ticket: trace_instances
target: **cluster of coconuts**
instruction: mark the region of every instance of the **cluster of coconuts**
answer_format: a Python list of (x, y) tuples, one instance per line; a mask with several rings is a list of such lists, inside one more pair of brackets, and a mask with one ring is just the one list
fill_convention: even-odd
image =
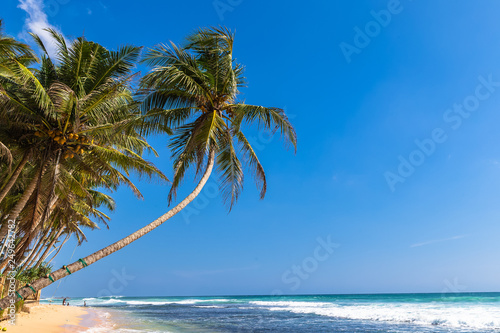
[(57, 143), (67, 149), (63, 156), (64, 159), (73, 158), (77, 154), (82, 154), (84, 151), (84, 145), (93, 144), (93, 140), (89, 140), (86, 136), (73, 133), (64, 133), (60, 130), (50, 130), (46, 133), (37, 131), (34, 136), (40, 137), (44, 137), (48, 136), (54, 140)]

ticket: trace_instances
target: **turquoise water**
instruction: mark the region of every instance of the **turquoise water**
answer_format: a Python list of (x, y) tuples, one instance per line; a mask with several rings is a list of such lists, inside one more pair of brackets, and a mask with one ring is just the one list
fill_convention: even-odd
[(238, 332), (410, 332), (500, 332), (500, 293), (451, 293), (447, 294), (397, 294), (375, 295), (318, 295), (296, 296), (230, 296), (208, 297), (126, 297), (74, 298), (70, 300), (71, 305), (83, 305), (83, 301), (96, 310), (106, 319), (101, 328), (92, 328), (89, 332)]

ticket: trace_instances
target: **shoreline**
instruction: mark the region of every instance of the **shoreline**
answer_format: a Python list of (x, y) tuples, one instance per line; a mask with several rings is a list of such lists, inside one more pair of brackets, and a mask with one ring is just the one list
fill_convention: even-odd
[[(500, 332), (500, 322), (497, 317), (500, 310), (500, 293), (483, 293), (479, 294), (461, 293), (440, 294), (413, 294), (369, 295), (354, 297), (333, 295), (255, 296), (211, 297), (128, 297), (124, 296), (95, 298), (71, 298), (72, 306), (51, 305), (47, 304), (31, 305), (31, 315), (20, 314), (17, 327), (8, 328), (8, 332), (53, 332), (57, 333), (70, 332), (88, 333), (129, 331), (134, 332), (150, 331), (167, 332), (210, 332), (216, 327), (232, 332), (241, 331), (274, 331), (282, 333), (295, 332), (297, 325), (303, 325), (304, 332), (318, 332), (330, 327), (330, 331), (363, 332), (405, 331), (462, 332), (466, 330), (471, 333)], [(27, 328), (23, 321), (29, 316), (33, 326)], [(48, 326), (43, 317), (55, 321), (54, 326)], [(81, 307), (86, 300), (90, 307)]]
[(93, 309), (76, 306), (69, 306), (42, 304), (28, 305), (29, 312), (21, 312), (16, 314), (16, 324), (12, 326), (8, 320), (0, 321), (0, 327), (7, 327), (7, 332), (20, 333), (47, 332), (55, 333), (78, 332), (84, 332), (93, 327), (99, 326), (102, 321), (99, 317), (97, 312)]

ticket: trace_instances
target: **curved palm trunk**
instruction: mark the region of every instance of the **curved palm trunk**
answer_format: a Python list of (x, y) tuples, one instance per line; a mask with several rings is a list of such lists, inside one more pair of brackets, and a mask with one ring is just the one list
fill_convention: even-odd
[(48, 197), (46, 205), (42, 215), (37, 217), (37, 204), (39, 199), (38, 196), (33, 212), (32, 222), (32, 226), (29, 233), (28, 244), (32, 240), (34, 236), (34, 232), (40, 223), (41, 221), (45, 222), (51, 214), (54, 208), (55, 208), (55, 204), (58, 198), (55, 194), (55, 189), (59, 174), (60, 162), (62, 152), (63, 151), (59, 150), (56, 160), (54, 170), (51, 187)]
[[(57, 256), (64, 245), (69, 239), (71, 235), (72, 234), (67, 234), (67, 235), (60, 245), (59, 246), (56, 252), (47, 262), (47, 264), (48, 264), (57, 257)], [(43, 262), (46, 259), (44, 258), (39, 260), (35, 267), (39, 267)], [(48, 254), (47, 253), (47, 257), (51, 254), (53, 250)]]
[(47, 242), (46, 240), (42, 240), (44, 241), (39, 241), (36, 245), (29, 253), (23, 261), (20, 268), (19, 267), (19, 272), (21, 272), (26, 269), (30, 268), (30, 266), (38, 257), (40, 253), (43, 249)]
[[(200, 181), (191, 194), (169, 211), (151, 223), (126, 237), (88, 256), (83, 259), (88, 266), (107, 256), (119, 250), (145, 235), (159, 226), (178, 213), (196, 198), (203, 188), (210, 176), (214, 165), (215, 152), (211, 150), (209, 157), (207, 167)], [(61, 268), (51, 273), (52, 281), (47, 277), (36, 279), (30, 286), (36, 290), (40, 290), (69, 274), (65, 268)], [(72, 273), (80, 270), (85, 267), (79, 260), (67, 266), (67, 269)], [(33, 293), (32, 289), (28, 287), (23, 287), (17, 291), (24, 299)], [(0, 309), (6, 309), (10, 304), (10, 300), (8, 296), (0, 300)]]
[(45, 258), (49, 255), (50, 251), (62, 233), (64, 229), (64, 226), (61, 226), (56, 235), (55, 234), (51, 242), (46, 248), (35, 267), (38, 267)]
[(45, 246), (46, 246), (50, 239), (50, 237), (55, 231), (51, 230), (48, 226), (46, 229), (40, 237), (36, 245), (31, 252), (27, 257), (19, 271), (21, 271), (24, 269), (29, 268), (33, 261), (35, 261), (39, 256)]
[[(23, 255), (29, 245), (32, 241), (33, 237), (37, 234), (37, 230), (43, 221), (44, 224), (55, 209), (57, 201), (57, 196), (53, 196), (50, 203), (48, 205), (48, 209), (44, 210), (48, 213), (46, 214), (37, 216), (36, 221), (31, 228), (27, 233), (27, 237), (25, 237), (20, 241), (16, 247), (16, 257), (18, 258)], [(0, 268), (4, 268), (1, 264)], [(42, 226), (43, 228), (43, 223)]]
[(21, 197), (16, 204), (9, 213), (4, 220), (0, 229), (0, 241), (7, 235), (8, 229), (8, 225), (7, 221), (10, 220), (16, 221), (22, 211), (26, 205), (28, 201), (38, 185), (40, 176), (39, 175), (35, 175), (28, 186), (24, 191)]
[(28, 161), (29, 159), (29, 153), (25, 153), (22, 160), (19, 162), (16, 168), (6, 184), (1, 188), (0, 193), (0, 202), (3, 200), (17, 180), (24, 167)]
[(27, 268), (35, 255), (39, 252), (42, 247), (43, 243), (45, 243), (46, 242), (41, 240), (37, 242), (36, 243), (31, 250), (29, 248), (28, 252), (23, 258), (20, 262), (18, 270), (18, 272), (21, 272)]

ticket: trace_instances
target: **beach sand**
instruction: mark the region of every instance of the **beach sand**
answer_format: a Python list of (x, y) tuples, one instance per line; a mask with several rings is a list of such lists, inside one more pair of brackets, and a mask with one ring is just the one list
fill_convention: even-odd
[(18, 333), (24, 333), (47, 332), (55, 333), (74, 332), (82, 332), (94, 325), (93, 321), (97, 319), (90, 309), (72, 306), (52, 305), (31, 305), (29, 308), (29, 313), (23, 312), (16, 314), (16, 325), (11, 325), (8, 320), (0, 322), (0, 327), (7, 327), (7, 332)]

